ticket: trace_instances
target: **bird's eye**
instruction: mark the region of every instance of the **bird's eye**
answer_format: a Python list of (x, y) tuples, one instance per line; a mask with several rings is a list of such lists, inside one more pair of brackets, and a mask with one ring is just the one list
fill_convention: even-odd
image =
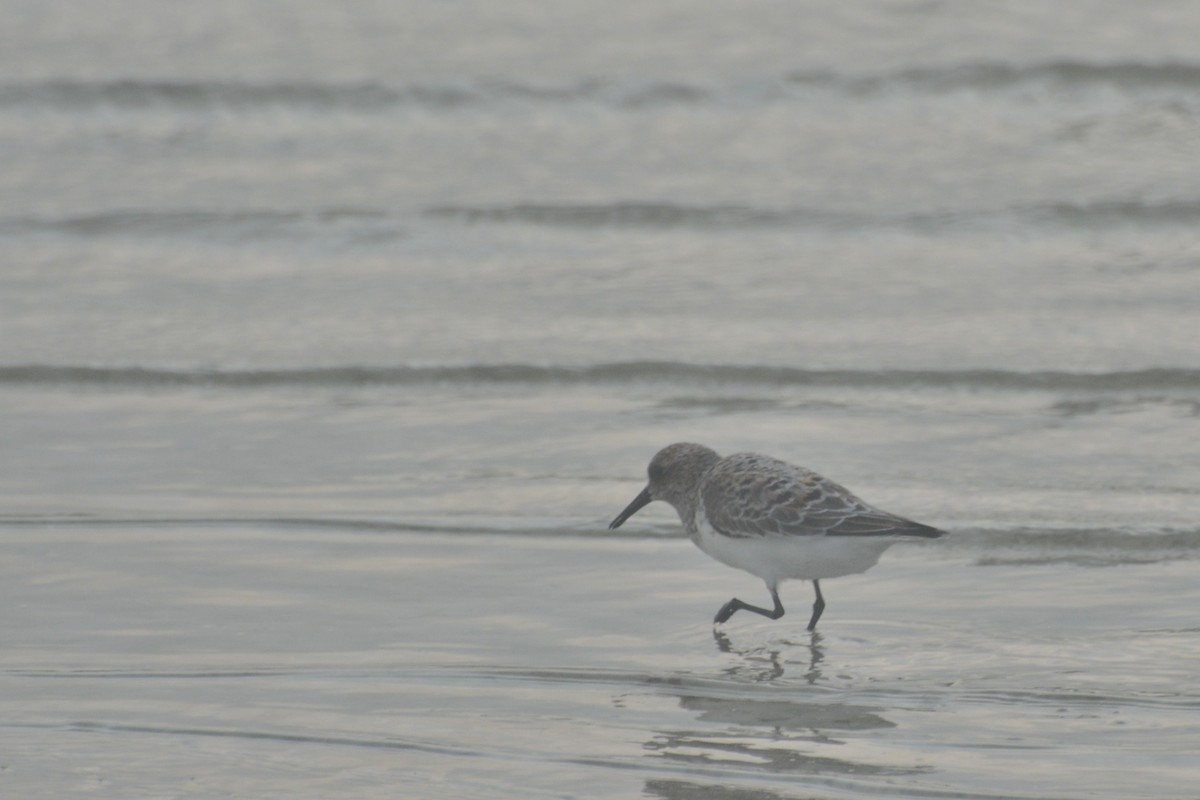
[(663, 468), (657, 464), (651, 464), (648, 468), (648, 475), (651, 482), (657, 482), (662, 478), (663, 472)]

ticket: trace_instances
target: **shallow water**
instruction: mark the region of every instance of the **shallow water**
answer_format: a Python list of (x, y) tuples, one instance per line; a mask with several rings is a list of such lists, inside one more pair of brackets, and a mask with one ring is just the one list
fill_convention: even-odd
[(794, 612), (775, 624), (737, 617), (715, 634), (707, 620), (731, 592), (755, 598), (762, 587), (709, 561), (684, 540), (579, 532), (556, 535), (357, 532), (291, 524), (176, 525), (7, 524), (4, 584), (11, 609), (3, 658), (5, 782), (19, 796), (299, 795), (715, 797), (1187, 797), (1195, 793), (1198, 693), (1194, 537), (1183, 544), (1184, 557), (1145, 558), (1140, 548), (1103, 566), (1051, 556), (1035, 564), (996, 560), (985, 535), (950, 544), (895, 548), (872, 574), (827, 582), (828, 611), (816, 635), (802, 630), (809, 590), (789, 583), (783, 597)]
[[(1200, 627), (1196, 621), (1200, 543), (1200, 323), (1197, 12), (1176, 3), (855, 4), (591, 3), (173, 3), (133, 0), (74, 8), (25, 0), (0, 3), (0, 574), (0, 794), (26, 798), (298, 797), (1005, 798), (1194, 798), (1200, 778)], [(718, 633), (709, 620), (731, 596), (764, 603), (759, 582), (705, 558), (658, 503), (613, 533), (605, 525), (641, 488), (650, 455), (680, 439), (771, 454), (818, 470), (883, 508), (949, 530), (939, 542), (894, 546), (869, 573), (823, 583), (829, 606), (815, 636), (804, 632), (812, 589), (787, 583), (780, 622), (736, 616)]]

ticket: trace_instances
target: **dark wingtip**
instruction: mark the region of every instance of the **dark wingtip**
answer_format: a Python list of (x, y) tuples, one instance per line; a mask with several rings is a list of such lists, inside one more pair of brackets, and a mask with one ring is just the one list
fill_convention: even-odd
[(907, 534), (932, 539), (940, 538), (947, 533), (940, 529), (920, 523), (913, 523), (913, 529), (904, 532)]

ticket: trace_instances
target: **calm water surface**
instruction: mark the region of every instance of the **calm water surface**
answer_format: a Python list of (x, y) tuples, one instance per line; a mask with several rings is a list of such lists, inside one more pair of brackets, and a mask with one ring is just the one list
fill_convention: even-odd
[[(0, 0), (0, 543), (0, 708), (0, 793), (16, 797), (811, 798), (1194, 798), (1200, 781), (1200, 459), (1200, 236), (1200, 63), (1195, 56), (1196, 11), (1176, 3), (966, 6), (932, 3), (802, 4), (612, 4), (211, 3), (187, 8), (155, 0), (68, 7)], [(730, 596), (763, 602), (761, 583), (709, 560), (681, 536), (670, 508), (653, 506), (615, 533), (604, 527), (640, 488), (649, 456), (678, 439), (768, 453), (817, 469), (885, 508), (950, 530), (946, 540), (894, 547), (869, 574), (829, 581), (820, 631), (804, 632), (811, 588), (787, 583), (782, 621), (735, 618), (716, 634), (708, 621)]]

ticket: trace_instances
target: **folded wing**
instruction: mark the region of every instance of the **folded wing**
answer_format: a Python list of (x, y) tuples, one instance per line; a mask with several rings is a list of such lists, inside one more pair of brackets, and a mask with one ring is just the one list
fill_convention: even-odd
[(734, 538), (773, 536), (916, 536), (933, 538), (942, 534), (937, 529), (893, 515), (870, 506), (843, 487), (810, 470), (758, 454), (746, 453), (729, 456), (716, 465), (701, 485), (700, 494), (708, 520), (719, 532)]

